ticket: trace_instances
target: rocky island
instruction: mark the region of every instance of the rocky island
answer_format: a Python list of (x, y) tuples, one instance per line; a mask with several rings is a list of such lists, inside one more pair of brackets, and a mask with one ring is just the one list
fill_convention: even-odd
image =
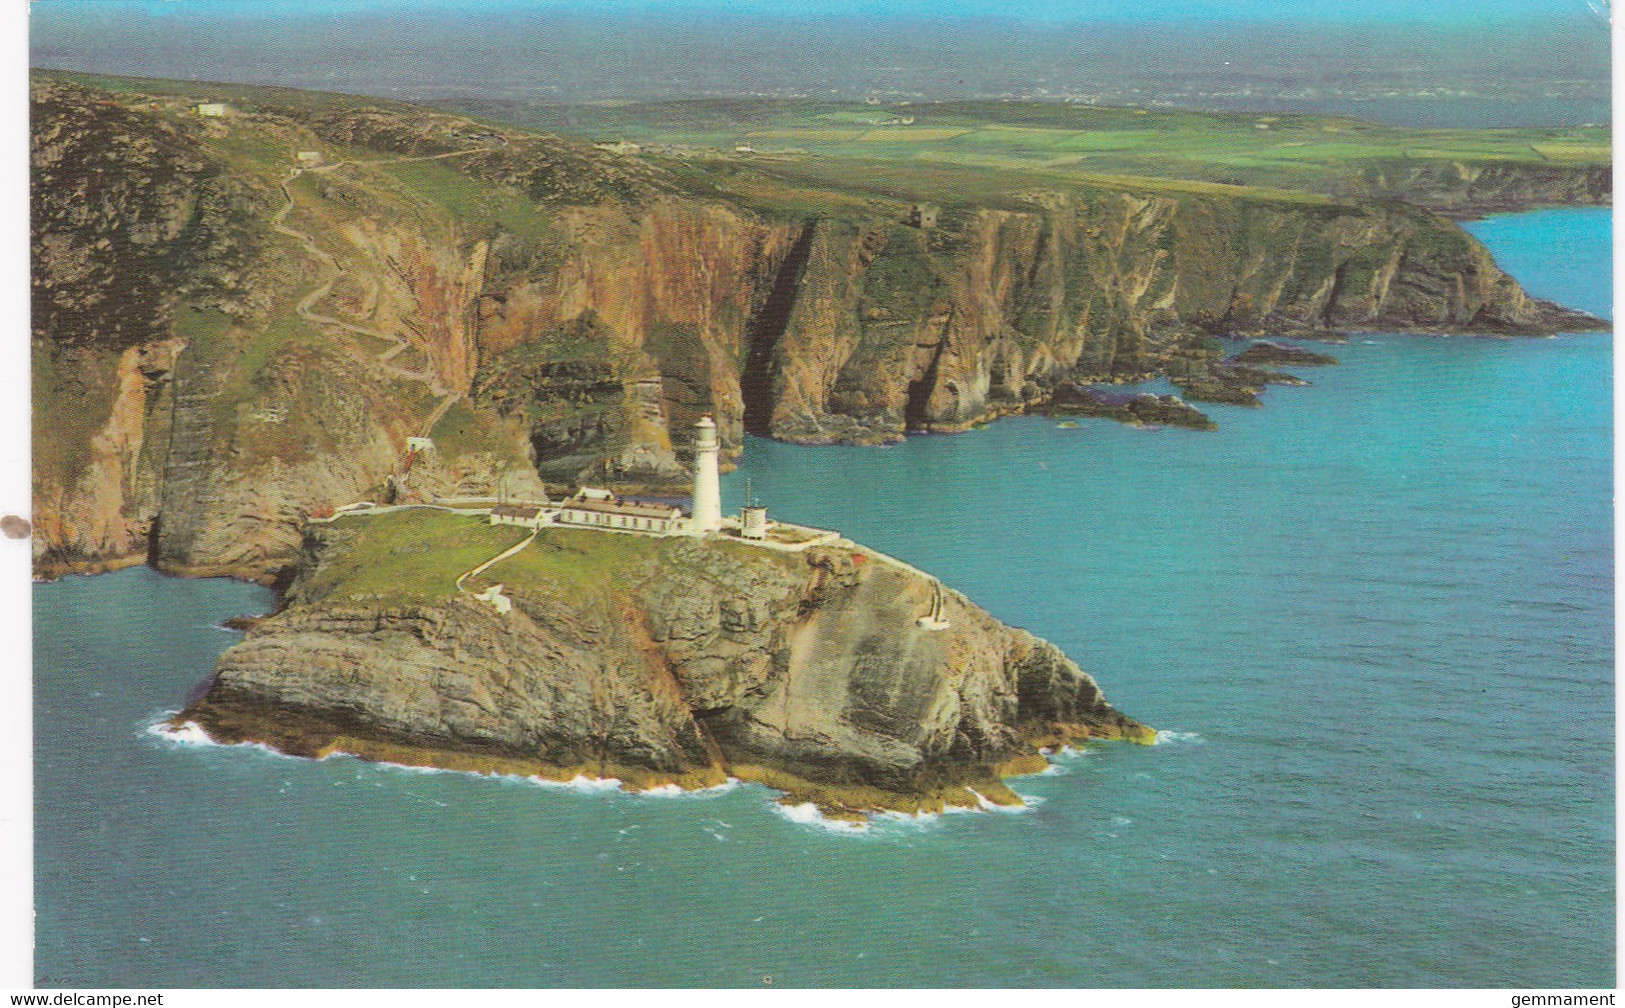
[[(789, 555), (738, 544), (572, 530), (548, 530), (520, 554), (456, 591), (457, 563), (524, 537), (475, 517), (409, 510), (314, 527), (284, 608), (249, 629), (243, 641), (223, 654), (208, 692), (180, 714), (222, 742), (258, 741), (290, 754), (320, 756), (336, 751), (403, 764), (569, 780), (579, 775), (622, 780), (629, 788), (712, 786), (731, 777), (777, 787), (788, 804), (814, 802), (827, 817), (857, 820), (884, 809), (912, 812), (1021, 802), (1000, 778), (1044, 768), (1043, 749), (1095, 739), (1155, 740), (1151, 730), (1111, 708), (1095, 682), (1051, 644), (1002, 624), (955, 592), (943, 592), (947, 629), (932, 631), (917, 622), (933, 606), (933, 582), (846, 542)], [(498, 582), (512, 605), (506, 612), (475, 596)]]
[(244, 641), (224, 653), (207, 692), (176, 717), (225, 742), (256, 741), (292, 754), (317, 757), (340, 751), (375, 760), (550, 779), (613, 778), (635, 789), (715, 786), (734, 777), (783, 790), (785, 804), (813, 803), (828, 818), (860, 820), (880, 811), (927, 812), (1021, 802), (1001, 778), (1044, 768), (1044, 751), (1092, 738), (1155, 742), (1154, 732), (1108, 705), (1097, 684), (1050, 643), (1002, 623), (921, 571), (825, 530), (767, 522), (760, 507), (723, 521), (705, 482), (715, 477), (715, 451), (702, 448), (693, 517), (652, 531), (632, 531), (649, 509), (623, 504), (618, 527), (583, 527), (583, 520), (615, 519), (613, 496), (583, 491), (596, 506), (377, 509), (311, 525), (282, 610), (248, 627)]

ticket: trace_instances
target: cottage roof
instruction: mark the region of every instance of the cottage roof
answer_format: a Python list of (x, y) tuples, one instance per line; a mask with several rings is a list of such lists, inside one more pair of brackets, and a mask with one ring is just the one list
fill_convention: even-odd
[(678, 517), (681, 513), (680, 509), (674, 506), (612, 499), (597, 499), (578, 495), (565, 503), (564, 508), (590, 512), (649, 518), (668, 519)]
[(510, 504), (497, 504), (491, 508), (491, 514), (495, 516), (529, 519), (535, 518), (540, 512), (539, 508)]

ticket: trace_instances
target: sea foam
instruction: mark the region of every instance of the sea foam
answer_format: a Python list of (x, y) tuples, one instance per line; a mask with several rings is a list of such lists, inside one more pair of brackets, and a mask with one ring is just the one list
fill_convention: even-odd
[(722, 783), (701, 788), (685, 789), (674, 783), (669, 783), (631, 792), (630, 793), (640, 796), (663, 797), (695, 797), (721, 794), (737, 788), (742, 782), (737, 778), (729, 777)]
[(1158, 730), (1156, 733), (1157, 745), (1177, 742), (1198, 745), (1203, 745), (1208, 742), (1202, 735), (1193, 731)]
[(149, 725), (146, 729), (146, 733), (177, 744), (192, 745), (218, 745), (199, 724), (189, 720), (177, 726), (167, 719)]
[(566, 789), (586, 793), (602, 792), (622, 789), (623, 782), (617, 778), (593, 778), (580, 774), (566, 781), (559, 781), (533, 775), (522, 779), (539, 786), (551, 788)]
[(836, 832), (851, 835), (865, 833), (868, 829), (868, 824), (835, 819), (824, 816), (814, 803), (806, 802), (794, 805), (789, 805), (779, 802), (773, 802), (772, 806), (777, 813), (793, 822), (803, 825), (810, 825)]
[(1022, 805), (1006, 805), (993, 802), (980, 793), (971, 788), (966, 788), (977, 800), (979, 806), (983, 811), (1012, 813), (1025, 811), (1029, 806), (1039, 803), (1035, 799), (1017, 794), (1022, 801)]
[(175, 726), (171, 720), (177, 712), (167, 712), (159, 716), (163, 719), (147, 726), (143, 733), (160, 739), (169, 744), (178, 746), (253, 749), (285, 759), (298, 759), (261, 743), (249, 741), (235, 743), (225, 743), (215, 740), (196, 722), (189, 720)]
[[(741, 779), (730, 777), (723, 783), (703, 788), (685, 790), (674, 782), (634, 791), (618, 778), (596, 778), (580, 774), (563, 781), (532, 775), (503, 774), (497, 775), (475, 774), (507, 782), (591, 794), (618, 791), (631, 796), (673, 798), (709, 796), (729, 792), (742, 785)], [(174, 745), (232, 748), (252, 748), (287, 759), (300, 759), (258, 742), (224, 743), (214, 740), (201, 725), (189, 720), (177, 725), (171, 723), (176, 711), (162, 713), (160, 719), (146, 728), (146, 733)], [(998, 805), (971, 789), (967, 789), (977, 798), (978, 807), (947, 806), (940, 812), (918, 812), (878, 811), (874, 818), (900, 824), (909, 823), (923, 826), (938, 821), (943, 815), (983, 811), (1020, 812), (1044, 799), (1023, 796), (1023, 806)], [(770, 805), (777, 813), (793, 822), (847, 835), (868, 834), (870, 823), (826, 818), (812, 802), (788, 805), (775, 801)], [(388, 761), (366, 761), (375, 766), (418, 774), (459, 774), (468, 772), (431, 766), (402, 764)], [(334, 751), (321, 758), (361, 758), (351, 753)], [(1053, 765), (1042, 773), (1065, 772)]]

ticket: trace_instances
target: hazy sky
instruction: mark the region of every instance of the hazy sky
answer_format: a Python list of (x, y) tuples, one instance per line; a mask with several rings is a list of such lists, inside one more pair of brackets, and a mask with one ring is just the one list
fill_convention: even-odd
[[(1360, 90), (1365, 97), (1466, 88), (1507, 108), (1461, 121), (1476, 125), (1590, 122), (1606, 119), (1609, 28), (1585, 0), (568, 0), (35, 0), (30, 9), (33, 66), (132, 75), (288, 85), (419, 100), (468, 96), (550, 102), (705, 95), (842, 96), (890, 94), (940, 98), (1108, 90), (1119, 101), (1155, 100), (1175, 80), (1190, 84), (1169, 100), (1238, 101), (1249, 107), (1288, 109)], [(1353, 112), (1378, 116), (1433, 116), (1450, 125), (1466, 106), (1445, 109), (1429, 98), (1411, 112), (1363, 106)], [(1504, 95), (1502, 81), (1522, 90)]]
[(1589, 15), (1607, 0), (1269, 0), (567, 0), (473, 0), (452, 4), (410, 0), (37, 0), (31, 5), (37, 27), (90, 15), (97, 17), (305, 17), (346, 13), (438, 9), (480, 14), (526, 11), (614, 12), (680, 14), (687, 11), (800, 17), (935, 18), (991, 17), (1020, 20), (1061, 20), (1162, 21), (1172, 19), (1223, 20), (1305, 20), (1344, 22), (1418, 20), (1449, 22), (1490, 17), (1572, 17)]

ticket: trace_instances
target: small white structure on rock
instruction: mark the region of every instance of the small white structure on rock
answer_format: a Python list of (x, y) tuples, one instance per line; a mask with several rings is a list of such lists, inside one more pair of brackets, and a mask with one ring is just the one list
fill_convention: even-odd
[(218, 118), (226, 117), (231, 109), (224, 103), (201, 103), (195, 106), (196, 114), (203, 117)]
[(302, 165), (312, 166), (321, 164), (324, 160), (323, 155), (320, 151), (310, 151), (298, 151), (296, 154), (297, 161)]
[(431, 453), (435, 451), (435, 445), (432, 439), (427, 437), (408, 437), (406, 440), (406, 445), (408, 452), (426, 454)]
[(512, 608), (512, 602), (504, 593), (504, 585), (499, 583), (492, 586), (474, 596), (478, 600), (491, 604), (500, 613), (508, 613)]
[(917, 619), (917, 625), (923, 629), (931, 631), (939, 631), (947, 629), (951, 626), (944, 613), (942, 587), (940, 582), (934, 582), (934, 592), (932, 608), (930, 613)]
[(716, 424), (710, 415), (704, 415), (695, 425), (696, 434), (694, 468), (693, 511), (689, 529), (695, 534), (704, 534), (722, 529), (719, 465), (719, 445)]
[(751, 487), (751, 481), (747, 478), (746, 483), (745, 497), (737, 523), (738, 532), (741, 538), (756, 541), (763, 541), (767, 539), (770, 524), (767, 518), (766, 507), (755, 502)]

